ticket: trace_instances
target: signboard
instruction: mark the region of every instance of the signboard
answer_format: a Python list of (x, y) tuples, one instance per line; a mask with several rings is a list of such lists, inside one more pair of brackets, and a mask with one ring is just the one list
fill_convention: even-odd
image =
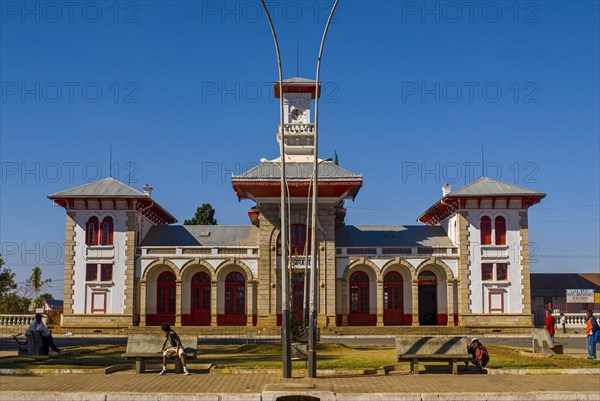
[(566, 289), (566, 303), (594, 303), (594, 289)]
[[(306, 259), (304, 256), (300, 257), (295, 257), (293, 255), (290, 259), (291, 263), (291, 268), (296, 269), (302, 269), (306, 268)], [(309, 256), (308, 261), (308, 268), (312, 267), (311, 266), (311, 260)]]

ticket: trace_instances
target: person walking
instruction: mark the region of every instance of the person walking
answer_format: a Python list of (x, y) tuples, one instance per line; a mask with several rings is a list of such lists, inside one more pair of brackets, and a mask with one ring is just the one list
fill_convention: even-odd
[[(166, 335), (165, 339), (161, 348), (161, 352), (163, 353), (163, 368), (159, 374), (159, 375), (163, 375), (167, 373), (167, 360), (174, 356), (179, 358), (183, 367), (183, 375), (189, 375), (186, 365), (185, 360), (185, 355), (184, 348), (181, 343), (180, 339), (176, 332), (172, 330), (170, 326), (166, 321), (161, 324), (161, 329)], [(168, 341), (171, 345), (165, 350)]]
[(600, 327), (596, 319), (593, 315), (593, 310), (587, 310), (585, 319), (586, 325), (587, 346), (588, 354), (588, 359), (596, 359), (596, 343), (598, 340), (598, 334), (600, 334)]
[(560, 316), (560, 320), (559, 321), (562, 326), (563, 332), (563, 334), (566, 334), (566, 318), (564, 314), (564, 313), (561, 312)]
[(555, 328), (556, 323), (554, 318), (550, 310), (546, 310), (546, 316), (545, 327), (548, 332), (550, 335), (552, 342), (554, 342)]

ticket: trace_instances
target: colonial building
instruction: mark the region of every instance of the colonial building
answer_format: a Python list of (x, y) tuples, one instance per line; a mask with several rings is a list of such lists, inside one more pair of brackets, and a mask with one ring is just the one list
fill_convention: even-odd
[[(256, 203), (247, 211), (251, 224), (244, 226), (175, 226), (176, 219), (151, 196), (152, 187), (146, 186), (143, 193), (111, 178), (50, 195), (50, 199), (67, 210), (63, 324), (70, 326), (103, 325), (121, 327), (158, 325), (164, 321), (183, 326), (246, 326), (277, 327), (281, 319), (280, 213), (279, 208), (281, 158), (263, 159), (255, 167), (231, 179), (236, 196)], [(344, 202), (355, 198), (362, 186), (363, 178), (328, 160), (319, 160), (317, 241), (319, 285), (318, 298), (318, 324), (324, 327), (369, 325), (374, 326), (531, 326), (531, 308), (528, 239), (528, 208), (541, 200), (546, 194), (484, 177), (454, 191), (445, 184), (441, 198), (417, 218), (421, 225), (393, 226), (353, 226), (344, 224), (346, 212)], [(310, 241), (307, 226), (312, 180), (314, 124), (310, 117), (311, 102), (317, 95), (314, 82), (300, 77), (283, 81), (284, 123), (277, 134), (277, 141), (285, 140), (292, 284), (292, 302), (296, 315), (301, 315), (304, 290), (303, 281)], [(279, 98), (279, 84), (275, 83), (275, 94)]]

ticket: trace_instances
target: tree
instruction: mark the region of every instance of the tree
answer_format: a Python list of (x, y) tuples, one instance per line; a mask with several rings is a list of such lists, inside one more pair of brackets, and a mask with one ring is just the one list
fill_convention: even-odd
[(14, 314), (29, 313), (31, 305), (31, 299), (24, 297), (20, 296), (15, 293), (9, 293), (0, 298), (0, 313), (10, 314)]
[(42, 308), (44, 304), (44, 300), (53, 300), (54, 298), (52, 294), (48, 293), (43, 293), (35, 298), (33, 301), (33, 307), (37, 309), (38, 308)]
[(210, 203), (205, 203), (201, 205), (203, 206), (197, 208), (195, 214), (193, 218), (189, 220), (184, 220), (184, 225), (217, 225), (217, 221), (214, 217), (215, 213), (215, 210)]
[(52, 279), (42, 279), (42, 271), (40, 267), (33, 267), (31, 276), (26, 280), (22, 289), (22, 296), (30, 299), (38, 297), (40, 293), (47, 284), (51, 283)]
[(0, 299), (5, 296), (9, 294), (9, 293), (17, 288), (17, 285), (14, 280), (16, 274), (8, 267), (3, 268), (4, 262), (0, 256)]

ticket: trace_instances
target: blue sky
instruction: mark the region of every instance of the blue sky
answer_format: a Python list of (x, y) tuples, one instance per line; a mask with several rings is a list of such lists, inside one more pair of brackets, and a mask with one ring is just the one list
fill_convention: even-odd
[[(446, 181), (456, 188), (481, 175), (481, 146), (483, 142), (487, 175), (548, 193), (542, 203), (530, 209), (530, 240), (535, 243), (532, 272), (599, 272), (599, 254), (599, 3), (595, 1), (480, 2), (342, 1), (327, 40), (322, 67), (323, 95), (320, 105), (320, 157), (331, 157), (336, 150), (343, 167), (364, 175), (364, 186), (354, 203), (348, 202), (347, 224), (417, 224), (415, 218), (438, 198)], [(1, 147), (0, 240), (4, 259), (22, 281), (37, 264), (55, 281), (50, 291), (61, 298), (65, 210), (52, 205), (46, 195), (108, 176), (111, 144), (115, 178), (128, 182), (138, 189), (147, 182), (155, 188), (153, 196), (181, 221), (192, 216), (197, 205), (207, 201), (216, 207), (219, 224), (249, 224), (246, 211), (252, 202), (238, 202), (229, 179), (263, 157), (277, 157), (275, 133), (279, 113), (271, 85), (278, 75), (270, 29), (257, 1), (82, 1), (71, 7), (62, 2), (0, 1)], [(329, 3), (308, 0), (269, 2), (282, 49), (284, 76), (315, 77), (316, 57)]]

